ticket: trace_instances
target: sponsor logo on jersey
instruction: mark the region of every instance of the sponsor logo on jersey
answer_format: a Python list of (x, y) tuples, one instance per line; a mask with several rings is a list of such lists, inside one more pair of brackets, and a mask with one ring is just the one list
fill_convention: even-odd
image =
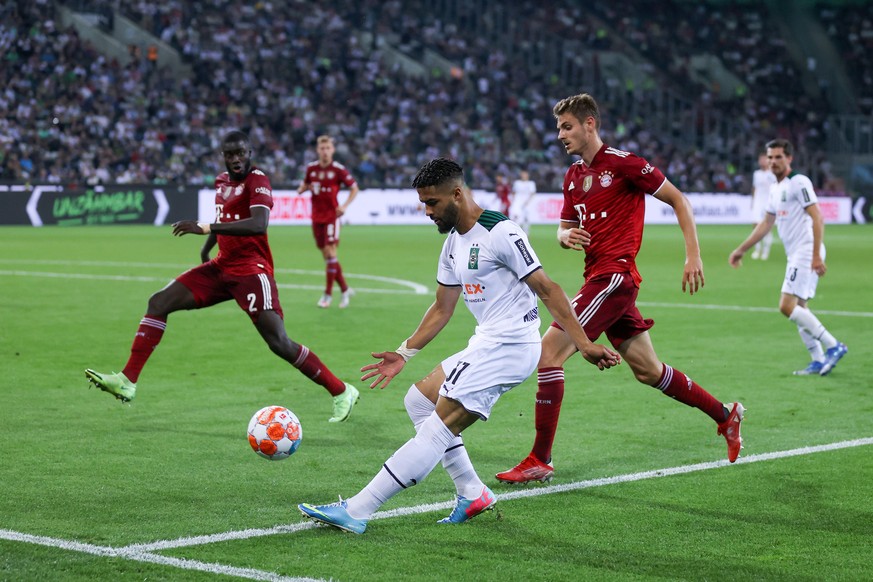
[(593, 183), (593, 176), (588, 175), (584, 178), (582, 187), (584, 192), (588, 192), (590, 189)]
[(266, 195), (271, 195), (271, 189), (266, 187), (257, 187), (255, 190), (256, 193)]
[(479, 253), (480, 249), (476, 246), (470, 248), (468, 262), (468, 269), (473, 270), (478, 270), (478, 265)]
[(465, 293), (469, 295), (473, 295), (485, 293), (481, 285), (482, 284), (477, 284), (465, 283), (464, 285)]
[(515, 245), (518, 249), (521, 254), (524, 261), (527, 266), (532, 265), (534, 261), (532, 256), (526, 247), (523, 239), (519, 239), (513, 241)]
[(262, 176), (266, 176), (265, 175), (262, 171), (258, 169), (254, 169), (251, 173)]
[(643, 169), (640, 172), (644, 175), (654, 172), (655, 168), (649, 163), (647, 163)]
[(534, 321), (538, 319), (538, 307), (535, 307), (527, 313), (523, 318), (523, 322), (530, 322)]
[(571, 182), (568, 187), (568, 191), (571, 191), (575, 189), (575, 183), (573, 182)]
[(605, 171), (600, 174), (599, 180), (601, 187), (606, 188), (612, 184), (613, 180), (613, 175), (611, 171)]
[(804, 202), (809, 202), (810, 200), (810, 196), (808, 191), (806, 188), (802, 188), (802, 193)]

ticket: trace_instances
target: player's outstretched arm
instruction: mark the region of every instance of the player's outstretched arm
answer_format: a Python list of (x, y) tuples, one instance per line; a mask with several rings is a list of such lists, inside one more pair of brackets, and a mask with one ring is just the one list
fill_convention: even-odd
[(217, 234), (235, 236), (247, 236), (263, 234), (267, 231), (270, 210), (266, 207), (258, 205), (250, 208), (251, 217), (233, 222), (208, 224), (189, 220), (180, 221), (173, 224), (173, 235), (180, 236), (187, 234), (198, 234), (202, 235)]
[(401, 372), (405, 365), (406, 361), (398, 352), (394, 351), (388, 352), (375, 352), (371, 353), (372, 357), (377, 358), (379, 362), (362, 367), (361, 371), (366, 373), (361, 378), (362, 381), (366, 381), (372, 378), (377, 378), (370, 384), (370, 388), (383, 388), (387, 387), (393, 378)]
[(602, 370), (619, 364), (621, 360), (619, 354), (604, 346), (591, 342), (584, 331), (571, 308), (568, 298), (559, 285), (550, 279), (542, 269), (538, 269), (524, 280), (534, 292), (538, 295), (553, 317), (568, 334), (584, 358)]
[(668, 179), (653, 196), (672, 207), (676, 216), (685, 241), (685, 248), (686, 258), (683, 270), (683, 275), (681, 288), (684, 293), (687, 289), (691, 295), (704, 286), (705, 282), (697, 232), (692, 207), (689, 200)]
[(370, 388), (378, 387), (383, 388), (387, 387), (390, 382), (403, 368), (405, 362), (431, 341), (445, 326), (451, 318), (461, 293), (461, 286), (447, 286), (439, 284), (437, 289), (435, 301), (427, 310), (415, 332), (394, 351), (388, 352), (371, 353), (373, 357), (381, 361), (361, 367), (361, 371), (365, 373), (360, 380), (365, 381), (375, 377), (376, 379), (370, 384)]
[(729, 264), (736, 269), (742, 265), (742, 258), (745, 253), (762, 239), (772, 228), (775, 223), (775, 215), (767, 213), (762, 221), (755, 226), (752, 232), (738, 247), (731, 252), (728, 258)]

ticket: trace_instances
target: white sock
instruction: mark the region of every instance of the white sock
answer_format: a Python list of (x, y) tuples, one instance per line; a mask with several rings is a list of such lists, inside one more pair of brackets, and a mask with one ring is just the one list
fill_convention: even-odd
[[(484, 484), (478, 476), (472, 464), (462, 439), (460, 435), (453, 438), (442, 458), (442, 465), (454, 482), (457, 494), (469, 499), (477, 497), (481, 494)], [(417, 431), (422, 423), (433, 413), (435, 406), (416, 386), (412, 384), (404, 399), (404, 403), (409, 416)]]
[(837, 345), (837, 341), (832, 334), (829, 333), (824, 326), (811, 311), (797, 304), (788, 319), (795, 323), (801, 329), (806, 331), (811, 336), (822, 343), (826, 350)]
[(760, 248), (761, 252), (761, 257), (766, 259), (769, 255), (770, 251), (773, 241), (773, 230), (769, 231), (760, 242), (761, 246)]
[(821, 343), (804, 329), (798, 327), (799, 334), (813, 361), (824, 362), (824, 352)]
[(367, 519), (383, 504), (394, 495), (402, 490), (415, 485), (426, 477), (437, 464), (454, 436), (435, 412), (422, 423), (416, 436), (401, 447), (384, 463), (382, 468), (366, 487), (355, 496), (347, 500), (347, 510), (354, 519)]

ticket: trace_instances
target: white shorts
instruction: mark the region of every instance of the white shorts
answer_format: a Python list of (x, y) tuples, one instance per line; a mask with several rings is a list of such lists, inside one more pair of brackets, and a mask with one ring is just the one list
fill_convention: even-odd
[(447, 377), (440, 389), (440, 395), (458, 402), (469, 412), (477, 415), (483, 420), (487, 420), (495, 403), (501, 395), (524, 381), (535, 371), (541, 352), (541, 343), (503, 343), (490, 341), (474, 335), (464, 350), (445, 359), (441, 365)]
[(804, 300), (808, 300), (814, 298), (819, 277), (810, 267), (810, 262), (806, 261), (802, 264), (790, 262), (787, 264), (785, 276), (781, 291), (782, 293), (794, 295)]

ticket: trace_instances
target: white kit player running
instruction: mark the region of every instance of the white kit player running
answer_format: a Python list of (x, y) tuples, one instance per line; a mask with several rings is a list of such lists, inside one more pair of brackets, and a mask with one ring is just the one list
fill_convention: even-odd
[(823, 219), (817, 203), (817, 197), (811, 182), (807, 176), (792, 171), (793, 145), (785, 139), (775, 139), (767, 143), (767, 155), (770, 167), (777, 181), (771, 186), (766, 215), (747, 238), (729, 255), (729, 263), (735, 268), (740, 266), (743, 255), (769, 232), (775, 224), (786, 251), (787, 265), (781, 292), (779, 308), (782, 314), (796, 324), (801, 338), (811, 357), (811, 363), (804, 369), (796, 371), (795, 375), (827, 375), (848, 351), (847, 346), (836, 339), (807, 307), (808, 301), (814, 297), (819, 278), (826, 273)]
[[(752, 224), (756, 225), (764, 219), (766, 214), (769, 200), (770, 187), (776, 183), (776, 179), (769, 167), (769, 162), (766, 153), (761, 153), (758, 158), (759, 168), (753, 172), (752, 217)], [(768, 260), (773, 240), (773, 233), (771, 229), (755, 246), (751, 255), (752, 259)]]
[(402, 370), (406, 362), (433, 339), (450, 320), (461, 295), (479, 324), (465, 349), (443, 360), (429, 375), (408, 389), (404, 402), (417, 434), (385, 461), (380, 471), (363, 490), (349, 499), (326, 505), (298, 504), (304, 516), (349, 532), (363, 533), (372, 514), (393, 495), (424, 480), (440, 461), (456, 485), (457, 505), (440, 523), (462, 523), (494, 506), (497, 497), (477, 476), (459, 434), (477, 420), (487, 420), (499, 396), (527, 379), (535, 368), (541, 351), (537, 295), (566, 330), (585, 359), (603, 369), (619, 364), (620, 356), (607, 348), (590, 342), (575, 316), (565, 293), (545, 273), (523, 230), (501, 214), (478, 207), (464, 181), (463, 169), (454, 161), (438, 157), (423, 166), (413, 182), (427, 213), (442, 234), (448, 234), (439, 259), (436, 300), (426, 312), (416, 331), (395, 350), (372, 355), (381, 361), (362, 367), (363, 380), (375, 378), (370, 387), (386, 387)]

